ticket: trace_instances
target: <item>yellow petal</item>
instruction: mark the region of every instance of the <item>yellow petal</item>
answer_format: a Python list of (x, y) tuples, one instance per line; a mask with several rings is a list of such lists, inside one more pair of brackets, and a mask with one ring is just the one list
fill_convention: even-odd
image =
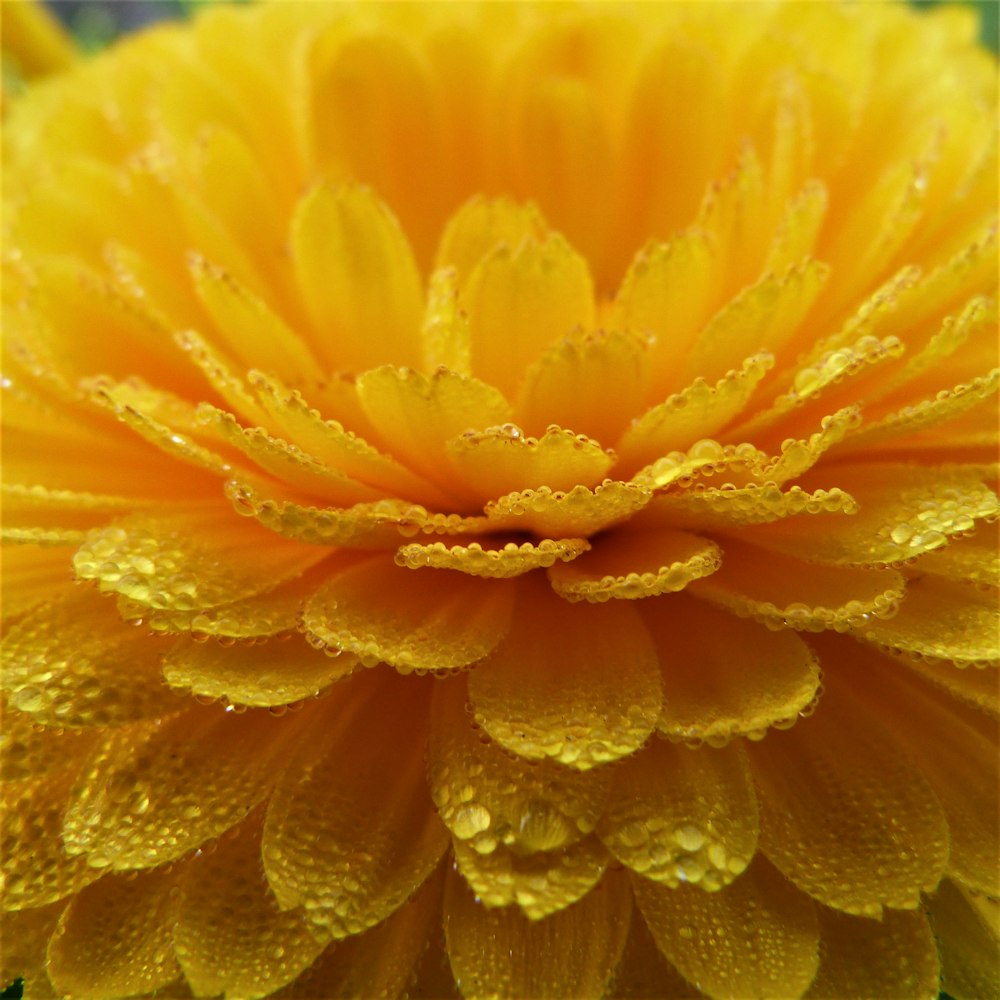
[(538, 435), (553, 422), (611, 445), (628, 425), (629, 409), (621, 405), (622, 400), (643, 400), (647, 397), (649, 378), (647, 334), (617, 330), (593, 330), (586, 328), (566, 332), (526, 369), (514, 410), (518, 420), (529, 433)]
[(444, 904), (444, 921), (448, 952), (455, 980), (466, 997), (503, 996), (542, 998), (573, 998), (603, 995), (624, 947), (632, 898), (626, 882), (619, 876), (610, 875), (578, 902), (536, 922), (522, 915), (517, 907), (490, 909), (477, 902), (459, 874), (449, 871)]
[(488, 853), (500, 843), (522, 853), (555, 850), (576, 842), (594, 830), (603, 810), (612, 775), (604, 768), (588, 772), (574, 771), (548, 761), (528, 762), (508, 754), (489, 741), (483, 740), (467, 716), (467, 688), (463, 677), (450, 682), (440, 681), (434, 687), (428, 757), (431, 792), (439, 813), (457, 841), (466, 843), (478, 853)]
[(273, 641), (261, 646), (230, 648), (216, 642), (199, 642), (183, 639), (165, 655), (162, 666), (163, 678), (172, 686), (202, 697), (221, 699), (229, 703), (254, 707), (280, 706), (316, 696), (332, 683), (345, 677), (356, 668), (357, 660), (349, 655), (334, 658), (323, 655), (297, 638), (288, 641)]
[(670, 889), (637, 875), (632, 878), (636, 901), (661, 951), (684, 977), (712, 997), (800, 997), (812, 980), (819, 962), (819, 936), (814, 904), (760, 856), (735, 882), (711, 894), (689, 884)]
[(278, 719), (266, 712), (229, 713), (216, 706), (193, 708), (154, 723), (141, 723), (112, 732), (87, 760), (63, 822), (63, 839), (69, 852), (85, 856), (92, 867), (123, 869), (154, 867), (179, 857), (233, 827), (266, 795), (287, 757), (289, 745), (299, 734), (303, 718), (293, 714)]
[(294, 381), (309, 381), (322, 378), (324, 373), (309, 347), (295, 331), (261, 299), (239, 283), (229, 273), (194, 254), (188, 261), (197, 297), (212, 320), (225, 348), (247, 369), (253, 367), (262, 368)]
[(92, 531), (73, 559), (78, 578), (97, 581), (102, 592), (118, 593), (155, 608), (185, 610), (208, 607), (250, 597), (297, 576), (324, 557), (324, 551), (304, 549), (244, 520), (235, 519), (223, 508), (205, 508), (189, 512), (130, 516), (108, 527)]
[(517, 906), (529, 919), (538, 920), (560, 911), (585, 896), (600, 881), (609, 860), (608, 852), (596, 837), (591, 836), (565, 847), (524, 853), (499, 844), (486, 854), (467, 843), (457, 840), (452, 846), (458, 869), (480, 902), (487, 907)]
[(558, 561), (569, 562), (590, 549), (590, 543), (583, 539), (544, 539), (536, 544), (529, 542), (504, 542), (500, 540), (488, 542), (472, 542), (467, 545), (447, 544), (443, 542), (406, 544), (400, 547), (395, 558), (397, 565), (413, 569), (424, 567), (457, 570), (473, 576), (492, 578), (510, 578), (536, 569), (549, 567)]
[(317, 345), (325, 345), (324, 364), (336, 370), (359, 372), (386, 363), (417, 365), (420, 360), (419, 332), (423, 301), (420, 277), (409, 246), (396, 218), (368, 189), (350, 186), (337, 188), (321, 183), (300, 201), (291, 226), (292, 254), (298, 285), (314, 327)]
[(994, 718), (1000, 717), (1000, 693), (995, 672), (987, 669), (956, 670), (952, 663), (937, 661), (928, 661), (911, 657), (900, 658), (900, 663), (933, 684), (947, 691), (950, 695), (967, 704), (974, 705), (981, 709)]
[(995, 959), (999, 938), (996, 928), (976, 905), (979, 900), (949, 880), (945, 880), (929, 901), (929, 914), (941, 957), (941, 988), (958, 1000), (977, 1000), (982, 997), (995, 996), (1000, 990), (1000, 972)]
[(77, 778), (78, 759), (64, 768), (52, 771), (37, 779), (7, 783), (2, 790), (0, 818), (4, 848), (0, 862), (3, 877), (5, 910), (18, 910), (46, 905), (78, 891), (98, 877), (100, 872), (88, 866), (85, 859), (67, 854), (61, 839), (62, 816)]
[(819, 663), (814, 653), (792, 630), (774, 631), (682, 594), (643, 604), (639, 610), (654, 641), (660, 663), (664, 702), (656, 728), (671, 740), (704, 741), (711, 746), (720, 746), (737, 736), (761, 736), (771, 726), (787, 727), (816, 699), (820, 681)]
[(59, 995), (53, 989), (47, 974), (47, 949), (49, 941), (65, 906), (65, 902), (61, 901), (35, 909), (3, 912), (0, 916), (0, 932), (3, 938), (4, 946), (0, 955), (0, 981), (11, 984), (18, 978), (24, 979), (24, 991), (29, 997), (41, 1000), (57, 1000)]
[(182, 869), (177, 886), (179, 897), (173, 931), (174, 949), (184, 973), (196, 995), (263, 997), (293, 979), (319, 955), (323, 948), (300, 912), (280, 909), (261, 867), (261, 816), (255, 813), (241, 826), (236, 836), (223, 838), (212, 852), (190, 859)]
[[(476, 265), (465, 284), (461, 300), (469, 319), (472, 371), (494, 384), (509, 398), (514, 398), (524, 370), (551, 345), (578, 327), (591, 329), (595, 318), (594, 294), (587, 262), (561, 237), (553, 234), (543, 241), (527, 240), (511, 247), (501, 245)], [(587, 434), (588, 428), (575, 428)]]
[(971, 588), (966, 584), (940, 580), (931, 576), (922, 576), (909, 584), (898, 614), (885, 621), (874, 621), (862, 634), (865, 639), (883, 648), (901, 651), (916, 657), (948, 660), (959, 667), (996, 665), (1000, 659), (1000, 615), (995, 592), (984, 593)]
[(346, 938), (376, 925), (400, 907), (436, 867), (448, 841), (447, 831), (436, 815), (427, 790), (422, 752), (400, 754), (399, 747), (419, 747), (426, 728), (426, 691), (413, 691), (413, 683), (381, 670), (351, 683), (350, 690), (321, 703), (322, 710), (272, 796), (265, 821), (263, 848), (264, 868), (281, 907), (301, 906), (320, 937)]
[(380, 499), (381, 491), (354, 480), (337, 469), (321, 461), (295, 444), (271, 435), (263, 428), (242, 426), (234, 415), (203, 402), (199, 407), (199, 418), (219, 434), (230, 445), (242, 452), (258, 466), (279, 480), (310, 495), (322, 497), (332, 504), (345, 505)]
[(402, 672), (452, 669), (476, 662), (495, 648), (509, 626), (513, 594), (508, 584), (484, 580), (471, 583), (464, 575), (443, 572), (420, 575), (419, 582), (408, 569), (397, 567), (383, 557), (374, 557), (346, 568), (317, 590), (306, 603), (301, 620), (306, 633), (324, 645), (357, 655), (368, 666), (384, 660)]
[[(815, 713), (786, 732), (773, 733), (749, 748), (761, 809), (761, 846), (770, 860), (802, 889), (825, 904), (848, 913), (879, 917), (883, 907), (915, 908), (922, 892), (935, 888), (945, 868), (948, 851), (948, 827), (942, 808), (926, 780), (895, 740), (885, 732), (877, 715), (869, 715), (843, 685), (832, 685), (838, 665), (828, 654), (830, 681)], [(844, 658), (854, 655), (851, 640), (838, 639)]]
[(92, 746), (96, 736), (93, 732), (55, 728), (43, 728), (35, 723), (30, 713), (14, 711), (5, 703), (3, 711), (3, 724), (0, 736), (0, 773), (6, 783), (36, 778), (64, 769), (80, 760)]
[[(12, 708), (30, 715), (37, 724), (61, 727), (98, 727), (118, 725), (139, 719), (166, 714), (177, 709), (176, 701), (164, 687), (160, 666), (165, 647), (120, 621), (112, 604), (91, 591), (79, 589), (61, 601), (34, 611), (8, 631), (3, 646), (3, 689)], [(128, 674), (122, 674), (122, 663), (128, 663)]]
[(918, 767), (943, 808), (950, 830), (948, 873), (968, 887), (994, 896), (1000, 894), (1000, 764), (997, 759), (995, 722), (987, 720), (977, 709), (964, 706), (944, 696), (900, 663), (872, 652), (852, 655), (848, 660), (838, 647), (821, 647), (820, 654), (829, 665), (830, 683), (846, 684), (857, 692), (883, 728), (895, 738)]
[(289, 440), (313, 456), (322, 464), (346, 476), (392, 495), (437, 505), (448, 504), (447, 496), (418, 477), (396, 460), (380, 452), (362, 438), (349, 431), (338, 421), (324, 419), (319, 412), (311, 407), (298, 391), (291, 389), (277, 379), (255, 370), (250, 372), (249, 379), (257, 394), (264, 409)]
[(980, 585), (1000, 586), (1000, 533), (995, 525), (980, 525), (973, 537), (966, 536), (952, 539), (948, 545), (923, 556), (919, 564), (921, 570), (950, 580), (967, 582)]
[(712, 576), (691, 585), (691, 593), (744, 617), (751, 617), (771, 626), (784, 626), (809, 631), (828, 629), (845, 630), (868, 621), (871, 615), (887, 615), (896, 609), (903, 596), (904, 580), (898, 572), (886, 569), (866, 569), (803, 562), (796, 558), (727, 538), (723, 542), (723, 564)]
[(743, 873), (756, 851), (758, 832), (757, 804), (748, 763), (741, 747), (691, 749), (656, 740), (615, 769), (611, 795), (597, 832), (615, 858), (646, 878), (676, 889), (682, 882), (694, 884), (707, 891), (716, 891)]
[(655, 655), (647, 632), (633, 607), (617, 602), (595, 607), (569, 604), (551, 593), (546, 584), (528, 577), (520, 581), (510, 634), (469, 677), (469, 693), (477, 722), (497, 741), (527, 760), (553, 759), (582, 771), (638, 750), (650, 734), (660, 709), (661, 697)]
[(520, 531), (530, 531), (542, 536), (551, 538), (586, 536), (608, 528), (624, 521), (647, 504), (652, 494), (647, 486), (608, 480), (592, 490), (580, 485), (566, 492), (552, 490), (548, 487), (512, 493), (487, 504), (485, 510), (490, 522), (498, 528)]
[(880, 921), (849, 916), (819, 905), (817, 909), (822, 943), (822, 958), (816, 978), (805, 995), (808, 1000), (842, 1000), (846, 997), (863, 996), (878, 1000), (897, 1000), (901, 997), (935, 1000), (939, 997), (940, 973), (936, 942), (924, 913), (888, 910)]
[(88, 528), (107, 521), (114, 516), (146, 506), (145, 502), (127, 497), (69, 490), (50, 489), (44, 486), (6, 482), (0, 488), (2, 494), (4, 519), (6, 526), (16, 522), (34, 526), (60, 526), (76, 528)]
[(150, 992), (175, 981), (179, 970), (173, 951), (172, 928), (176, 912), (175, 871), (145, 872), (135, 877), (109, 874), (77, 895), (64, 913), (49, 946), (49, 976), (61, 994), (77, 996), (125, 996)]
[(764, 349), (779, 355), (798, 328), (803, 318), (821, 290), (829, 269), (819, 262), (808, 260), (780, 275), (768, 275), (736, 296), (712, 318), (698, 335), (678, 372), (679, 384), (684, 385), (699, 377), (712, 381), (724, 376), (734, 358), (745, 358)]
[(691, 442), (710, 437), (731, 422), (745, 407), (765, 374), (773, 367), (774, 359), (769, 352), (761, 352), (748, 358), (739, 370), (731, 369), (713, 385), (699, 376), (689, 385), (633, 420), (615, 447), (623, 466), (630, 469), (639, 468)]
[(443, 469), (444, 448), (446, 442), (471, 430), (479, 430), (508, 422), (510, 418), (510, 406), (497, 390), (484, 382), (443, 369), (428, 377), (411, 370), (387, 366), (364, 373), (357, 381), (357, 390), (362, 407), (395, 456), (403, 456), (411, 468), (453, 492), (454, 485)]
[(634, 909), (629, 927), (629, 932), (622, 957), (614, 976), (613, 989), (609, 995), (616, 1000), (648, 1000), (653, 997), (668, 997), (674, 1000), (692, 1000), (705, 996), (685, 980), (658, 948), (653, 937), (640, 913)]
[(3, 55), (15, 59), (20, 72), (27, 80), (68, 69), (76, 60), (78, 55), (71, 39), (56, 17), (40, 2), (23, 2), (4, 8), (3, 23)]
[(421, 332), (424, 369), (432, 371), (441, 366), (462, 375), (471, 375), (471, 340), (467, 316), (459, 306), (459, 276), (455, 266), (437, 269), (432, 275), (428, 287), (427, 300)]
[(540, 437), (531, 437), (513, 423), (465, 434), (447, 443), (448, 459), (456, 473), (477, 495), (481, 503), (517, 491), (545, 486), (555, 490), (570, 490), (579, 485), (591, 488), (602, 482), (613, 464), (614, 458), (595, 440), (551, 424)]
[(72, 562), (70, 554), (66, 549), (43, 547), (35, 545), (3, 545), (2, 552), (2, 597), (0, 604), (4, 620), (10, 619), (54, 598), (66, 589), (72, 578)]
[[(1000, 509), (997, 498), (972, 469), (965, 471), (961, 466), (940, 469), (910, 465), (869, 464), (839, 466), (835, 478), (837, 486), (847, 490), (857, 502), (859, 511), (847, 517), (838, 514), (820, 515), (815, 519), (786, 520), (760, 529), (754, 536), (763, 544), (812, 559), (845, 565), (884, 565), (907, 561), (944, 546), (949, 536), (971, 531), (977, 519), (994, 516)], [(814, 473), (806, 482), (811, 486), (820, 476)]]
[(548, 575), (555, 592), (571, 601), (584, 600), (591, 603), (602, 603), (612, 599), (640, 599), (682, 590), (693, 580), (710, 575), (721, 565), (721, 551), (716, 543), (684, 532), (663, 529), (659, 531), (634, 532), (622, 531), (607, 535), (593, 544), (592, 550), (572, 565), (558, 564), (550, 568)]
[(637, 254), (626, 275), (611, 310), (612, 328), (637, 331), (650, 336), (649, 359), (652, 386), (668, 391), (677, 385), (676, 370), (681, 364), (711, 305), (716, 280), (713, 244), (702, 230), (691, 230), (675, 236), (669, 243), (652, 243)]
[[(402, 996), (408, 984), (411, 988), (423, 952), (433, 954), (433, 949), (426, 947), (435, 930), (440, 937), (440, 910), (443, 878), (436, 872), (388, 918), (369, 930), (329, 944), (320, 956), (295, 981), (273, 995), (280, 1000), (314, 1000), (318, 997), (329, 998), (373, 997), (386, 998)], [(437, 998), (445, 995), (443, 989), (419, 994)], [(438, 959), (447, 963), (441, 954)], [(448, 985), (453, 987), (448, 974)]]

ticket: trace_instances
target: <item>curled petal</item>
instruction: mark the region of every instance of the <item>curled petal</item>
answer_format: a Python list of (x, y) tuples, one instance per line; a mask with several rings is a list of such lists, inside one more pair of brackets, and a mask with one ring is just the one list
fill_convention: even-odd
[(493, 578), (511, 578), (539, 568), (547, 568), (558, 562), (570, 562), (590, 549), (590, 542), (581, 538), (543, 539), (537, 543), (527, 542), (473, 542), (463, 545), (440, 542), (428, 543), (413, 543), (401, 546), (395, 557), (396, 564), (412, 569), (427, 567), (456, 570), (474, 576)]

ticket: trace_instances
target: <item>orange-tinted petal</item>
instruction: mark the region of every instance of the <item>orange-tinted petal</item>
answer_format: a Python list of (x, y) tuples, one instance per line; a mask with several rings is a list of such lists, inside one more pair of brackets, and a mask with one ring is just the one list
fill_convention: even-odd
[(490, 907), (516, 906), (532, 920), (542, 919), (562, 910), (586, 895), (601, 879), (609, 860), (608, 852), (596, 837), (592, 836), (561, 848), (523, 853), (500, 844), (487, 853), (482, 853), (467, 842), (454, 841), (453, 850), (458, 870), (483, 904)]
[[(868, 621), (870, 616), (891, 613), (898, 605), (903, 593), (904, 578), (896, 571), (805, 563), (796, 558), (727, 538), (723, 542), (723, 566), (709, 578), (695, 582), (690, 589), (691, 593), (744, 617), (751, 617), (773, 627), (785, 626), (806, 631), (843, 630)], [(806, 549), (800, 554), (808, 559), (811, 553)]]
[(615, 1000), (649, 1000), (653, 998), (668, 998), (672, 1000), (698, 1000), (705, 995), (685, 980), (659, 949), (638, 908), (633, 908), (628, 935), (622, 957), (613, 979), (613, 986), (608, 995)]
[(842, 1000), (846, 997), (863, 996), (878, 1000), (897, 1000), (902, 997), (918, 1000), (935, 1000), (939, 996), (940, 970), (936, 943), (926, 916), (921, 912), (888, 910), (879, 921), (850, 916), (823, 906), (817, 906), (822, 944), (821, 962), (816, 978), (805, 995), (808, 1000)]
[(24, 992), (31, 998), (42, 1000), (55, 1000), (59, 996), (53, 989), (47, 974), (47, 952), (48, 944), (66, 904), (63, 900), (44, 907), (0, 913), (0, 931), (3, 941), (3, 947), (0, 951), (0, 983), (11, 984), (18, 978), (24, 979)]
[[(26, 616), (7, 632), (3, 646), (3, 689), (13, 709), (30, 714), (38, 724), (59, 727), (82, 727), (119, 725), (142, 718), (167, 714), (177, 709), (176, 701), (164, 687), (160, 666), (166, 647), (120, 621), (112, 602), (80, 587), (57, 604), (46, 605)], [(128, 663), (128, 673), (122, 671), (122, 663)]]
[(636, 901), (661, 951), (686, 978), (712, 997), (799, 997), (814, 977), (819, 961), (819, 935), (814, 904), (762, 858), (758, 858), (742, 876), (717, 892), (707, 893), (687, 884), (673, 889), (633, 875)]
[[(934, 889), (944, 871), (948, 853), (948, 827), (944, 812), (926, 779), (901, 747), (843, 686), (830, 684), (815, 713), (786, 732), (772, 733), (749, 749), (761, 810), (761, 846), (770, 860), (802, 889), (820, 901), (848, 913), (878, 917), (884, 907), (912, 908), (918, 905), (921, 891)], [(851, 641), (838, 639), (848, 657), (852, 655)], [(830, 662), (831, 678), (838, 664)]]
[(224, 837), (212, 851), (186, 862), (178, 883), (179, 898), (172, 936), (177, 956), (186, 978), (197, 995), (263, 997), (293, 979), (317, 957), (324, 947), (312, 932), (300, 911), (281, 910), (267, 881), (261, 863), (261, 815), (253, 814), (234, 836)]
[(217, 642), (199, 642), (184, 638), (166, 654), (163, 664), (163, 676), (169, 685), (203, 697), (222, 699), (230, 703), (258, 707), (286, 705), (318, 694), (332, 683), (350, 674), (358, 665), (357, 659), (350, 655), (330, 657), (313, 649), (296, 636), (290, 641), (273, 641), (261, 646), (244, 646), (230, 648)]
[(641, 605), (639, 611), (654, 641), (660, 664), (664, 701), (657, 727), (662, 734), (676, 740), (703, 740), (712, 745), (721, 745), (736, 736), (762, 735), (769, 726), (789, 724), (815, 699), (820, 681), (819, 663), (809, 647), (791, 630), (774, 631), (685, 595), (673, 595)]
[(611, 874), (579, 902), (538, 921), (529, 920), (515, 906), (491, 909), (477, 902), (459, 874), (449, 871), (444, 904), (444, 921), (448, 952), (455, 979), (464, 996), (505, 996), (541, 998), (573, 998), (603, 995), (624, 947), (632, 898), (624, 878)]
[(326, 345), (326, 363), (335, 370), (362, 371), (387, 362), (415, 365), (421, 360), (418, 338), (422, 308), (422, 292), (419, 274), (409, 246), (396, 218), (367, 188), (348, 186), (337, 188), (321, 183), (300, 201), (291, 228), (292, 256), (299, 288), (317, 335), (317, 343)]
[(12, 710), (4, 704), (0, 737), (0, 775), (5, 783), (35, 778), (60, 770), (81, 759), (96, 739), (96, 733), (83, 730), (42, 728), (35, 723), (32, 714)]
[(545, 583), (526, 577), (520, 582), (511, 631), (497, 649), (469, 676), (469, 693), (477, 721), (494, 739), (519, 755), (532, 760), (554, 759), (582, 771), (638, 750), (650, 734), (660, 709), (661, 697), (655, 655), (646, 629), (634, 608), (619, 601), (595, 607), (570, 604), (550, 592)]
[(549, 569), (548, 575), (555, 592), (571, 601), (583, 600), (593, 603), (602, 603), (612, 599), (640, 599), (682, 590), (693, 580), (710, 575), (722, 564), (721, 550), (715, 542), (684, 532), (662, 529), (658, 531), (635, 532), (621, 531), (607, 535), (594, 543), (592, 550), (572, 565), (559, 563)]
[(72, 579), (72, 550), (31, 545), (4, 545), (2, 549), (2, 599), (0, 603), (0, 611), (6, 621), (54, 598)]
[(1000, 586), (1000, 541), (996, 525), (981, 525), (974, 535), (952, 539), (948, 545), (923, 556), (919, 564), (921, 570), (953, 580), (964, 581), (982, 585)]
[(179, 857), (233, 827), (266, 795), (287, 759), (289, 742), (298, 736), (301, 716), (288, 715), (278, 720), (266, 712), (229, 713), (216, 706), (191, 708), (166, 720), (123, 728), (108, 736), (86, 763), (63, 822), (63, 837), (68, 851), (86, 855), (90, 865), (123, 869), (153, 867)]
[(424, 775), (422, 747), (426, 724), (426, 690), (414, 690), (415, 682), (381, 670), (354, 681), (336, 697), (325, 700), (298, 754), (292, 759), (269, 804), (264, 832), (263, 854), (266, 873), (281, 907), (301, 906), (320, 936), (344, 938), (372, 927), (395, 911), (435, 868), (448, 843), (447, 831), (434, 811)]
[(91, 997), (145, 994), (174, 981), (180, 972), (173, 954), (172, 930), (177, 902), (175, 887), (177, 873), (169, 870), (148, 872), (133, 876), (108, 874), (78, 894), (64, 913), (48, 949), (48, 972), (56, 988), (64, 995)]
[(431, 792), (439, 813), (457, 840), (468, 842), (475, 849), (486, 854), (500, 843), (524, 852), (551, 850), (575, 843), (594, 830), (603, 810), (612, 776), (605, 768), (587, 772), (574, 771), (548, 761), (528, 762), (507, 753), (477, 732), (469, 718), (465, 678), (438, 682), (434, 687), (428, 753), (428, 764)]
[(480, 660), (496, 646), (508, 628), (513, 597), (510, 586), (499, 581), (471, 581), (463, 574), (439, 572), (415, 576), (413, 571), (395, 566), (385, 558), (375, 557), (346, 568), (317, 590), (305, 605), (302, 618), (306, 633), (328, 646), (355, 654), (368, 666), (383, 660), (403, 672), (457, 668)]
[(996, 665), (1000, 658), (1000, 612), (995, 591), (981, 592), (964, 583), (953, 582), (930, 576), (922, 576), (907, 585), (905, 597), (897, 614), (888, 620), (874, 621), (861, 634), (866, 640), (886, 649), (901, 651), (919, 658), (947, 660), (959, 667)]
[(614, 856), (638, 874), (674, 888), (683, 883), (695, 884), (711, 892), (729, 883), (745, 870), (756, 850), (758, 831), (757, 804), (747, 760), (741, 746), (691, 749), (655, 739), (648, 746), (616, 768), (608, 805), (597, 832)]

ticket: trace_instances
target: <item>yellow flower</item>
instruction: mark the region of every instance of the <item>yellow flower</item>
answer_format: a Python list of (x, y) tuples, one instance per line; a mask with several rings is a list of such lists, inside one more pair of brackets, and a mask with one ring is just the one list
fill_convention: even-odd
[(5, 610), (4, 676), (4, 979), (24, 974), (29, 996), (184, 996), (936, 997), (940, 978), (956, 999), (996, 995), (997, 775), (996, 449), (996, 64), (974, 44), (970, 12), (879, 4), (283, 4), (210, 8), (192, 24), (162, 26), (31, 85), (8, 109), (4, 172)]

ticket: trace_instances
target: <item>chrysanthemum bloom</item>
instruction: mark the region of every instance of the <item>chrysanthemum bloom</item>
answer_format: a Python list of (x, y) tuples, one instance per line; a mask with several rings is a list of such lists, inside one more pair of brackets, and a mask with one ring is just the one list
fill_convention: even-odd
[(29, 996), (203, 996), (934, 997), (939, 987), (975, 1000), (996, 994), (997, 788), (995, 539), (996, 229), (995, 62), (975, 46), (970, 15), (876, 4), (338, 5), (291, 3), (209, 10), (192, 25), (161, 27), (10, 99), (4, 183), (5, 403), (5, 551), (4, 976), (25, 975)]

